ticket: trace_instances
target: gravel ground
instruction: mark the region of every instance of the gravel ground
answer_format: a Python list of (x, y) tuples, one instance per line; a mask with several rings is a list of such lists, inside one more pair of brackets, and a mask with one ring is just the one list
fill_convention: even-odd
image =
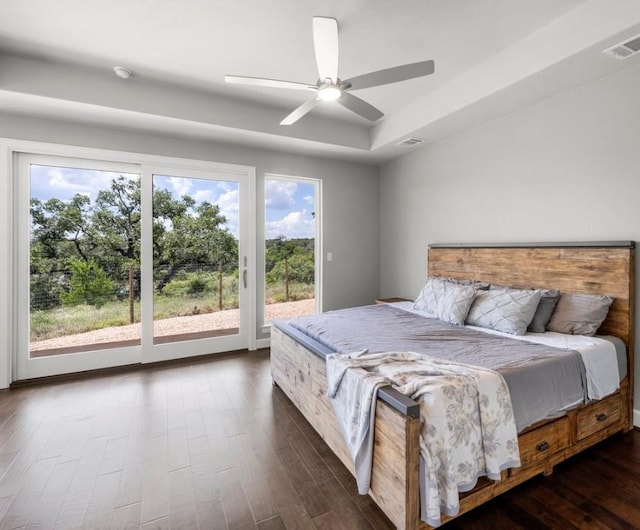
[[(176, 317), (159, 320), (154, 323), (155, 336), (166, 336), (230, 328), (237, 328), (239, 324), (239, 309), (232, 309), (206, 314)], [(88, 332), (40, 341), (31, 343), (31, 351), (37, 351), (78, 346), (130, 340), (140, 338), (140, 323), (130, 325), (105, 328)], [(267, 305), (265, 317), (266, 321), (289, 318), (298, 315), (315, 313), (315, 298), (299, 301), (271, 304)]]

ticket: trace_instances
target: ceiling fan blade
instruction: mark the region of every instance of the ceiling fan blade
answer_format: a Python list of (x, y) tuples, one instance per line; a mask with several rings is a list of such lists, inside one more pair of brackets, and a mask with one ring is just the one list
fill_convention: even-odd
[(378, 86), (397, 82), (428, 75), (433, 73), (435, 69), (435, 65), (433, 60), (428, 60), (385, 69), (355, 77), (343, 82), (351, 84), (350, 90), (354, 90)]
[(296, 122), (310, 111), (314, 107), (318, 104), (318, 98), (314, 98), (307, 101), (298, 107), (280, 122), (280, 125), (290, 125)]
[(385, 115), (380, 110), (361, 99), (347, 92), (343, 92), (342, 98), (336, 100), (341, 104), (348, 109), (361, 116), (371, 121), (376, 121)]
[(225, 82), (235, 84), (240, 84), (265, 87), (282, 88), (300, 90), (316, 90), (317, 86), (295, 82), (253, 77), (226, 75), (225, 78)]
[(338, 43), (338, 29), (337, 20), (333, 18), (323, 17), (313, 17), (313, 35), (315, 52), (319, 75), (321, 82), (330, 77), (333, 83), (337, 83), (339, 50)]

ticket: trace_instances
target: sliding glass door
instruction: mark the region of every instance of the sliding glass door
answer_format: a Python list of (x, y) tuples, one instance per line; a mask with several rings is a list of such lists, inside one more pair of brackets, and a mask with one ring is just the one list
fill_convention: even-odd
[(253, 299), (252, 243), (256, 229), (245, 226), (247, 215), (242, 212), (251, 204), (253, 183), (248, 173), (233, 166), (184, 169), (24, 154), (18, 157), (16, 284), (17, 288), (18, 352), (14, 380), (237, 349), (249, 348), (252, 316), (249, 301)]
[(143, 335), (153, 347), (156, 359), (172, 358), (177, 346), (188, 355), (206, 354), (210, 351), (229, 351), (248, 347), (252, 319), (253, 281), (250, 277), (255, 230), (252, 225), (248, 179), (228, 171), (198, 171), (193, 169), (181, 170), (169, 167), (145, 168), (146, 184), (142, 198), (148, 197), (150, 223), (143, 253), (143, 274), (146, 288), (143, 300), (143, 314), (148, 309), (148, 324)]

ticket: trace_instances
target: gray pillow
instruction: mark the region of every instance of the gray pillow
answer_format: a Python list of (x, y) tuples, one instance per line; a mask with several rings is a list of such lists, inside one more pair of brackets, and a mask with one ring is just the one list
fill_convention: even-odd
[(540, 290), (521, 290), (502, 287), (497, 289), (493, 287), (488, 291), (479, 291), (466, 319), (467, 324), (483, 327), (515, 335), (524, 335), (533, 317), (539, 302), (541, 294)]
[(470, 286), (461, 285), (436, 277), (428, 279), (426, 284), (416, 299), (413, 308), (417, 310), (422, 311), (442, 321), (456, 325), (463, 325), (468, 312), (476, 294), (476, 289)]
[(541, 290), (541, 295), (539, 303), (533, 318), (528, 328), (528, 332), (543, 333), (546, 331), (546, 327), (551, 317), (560, 297), (560, 292), (557, 290)]
[(562, 294), (547, 326), (547, 330), (563, 333), (579, 335), (593, 336), (607, 316), (613, 298), (603, 295), (577, 294)]

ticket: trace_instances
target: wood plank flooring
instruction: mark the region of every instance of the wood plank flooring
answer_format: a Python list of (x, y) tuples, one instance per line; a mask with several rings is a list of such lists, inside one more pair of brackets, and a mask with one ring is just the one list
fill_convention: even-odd
[[(109, 375), (0, 391), (0, 529), (52, 528), (123, 529), (386, 529), (392, 526), (368, 496), (358, 496), (354, 479), (278, 388), (271, 384), (268, 349), (256, 352), (219, 355), (206, 360), (161, 366), (118, 375)], [(443, 527), (445, 529), (640, 529), (640, 433), (633, 432), (615, 437), (557, 467), (552, 478), (537, 478)]]

